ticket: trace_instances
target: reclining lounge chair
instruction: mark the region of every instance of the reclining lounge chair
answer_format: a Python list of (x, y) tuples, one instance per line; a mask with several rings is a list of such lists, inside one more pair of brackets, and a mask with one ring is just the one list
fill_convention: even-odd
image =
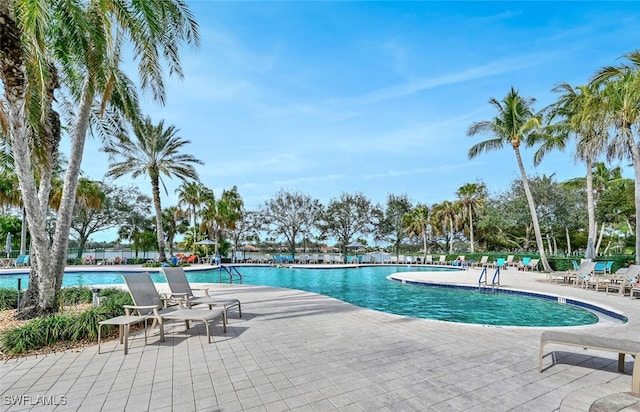
[(241, 304), (238, 299), (222, 297), (218, 298), (210, 295), (208, 289), (201, 289), (206, 296), (195, 296), (193, 292), (200, 289), (192, 289), (187, 279), (185, 271), (182, 267), (164, 267), (160, 269), (164, 274), (166, 278), (173, 297), (179, 297), (184, 299), (184, 304), (187, 309), (199, 304), (208, 305), (211, 310), (214, 306), (224, 308), (225, 324), (227, 323), (229, 309), (237, 308), (240, 318), (242, 314), (241, 309)]
[(208, 341), (211, 344), (211, 338), (209, 322), (221, 319), (226, 334), (225, 311), (222, 307), (209, 310), (175, 309), (171, 308), (165, 308), (165, 302), (156, 289), (149, 273), (131, 273), (122, 275), (126, 283), (135, 305), (124, 305), (127, 317), (133, 312), (137, 312), (142, 316), (146, 316), (158, 322), (160, 330), (160, 340), (164, 342), (164, 324), (165, 320), (184, 320), (188, 330), (190, 321), (202, 321), (205, 325)]

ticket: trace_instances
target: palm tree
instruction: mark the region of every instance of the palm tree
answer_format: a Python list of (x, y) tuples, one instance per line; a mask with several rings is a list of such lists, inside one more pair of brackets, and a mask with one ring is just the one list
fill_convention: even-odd
[(534, 156), (534, 164), (538, 166), (545, 154), (552, 150), (558, 149), (563, 150), (566, 146), (567, 141), (573, 134), (577, 139), (575, 159), (584, 161), (586, 165), (586, 192), (587, 198), (588, 232), (587, 246), (585, 255), (586, 259), (593, 259), (596, 253), (595, 242), (596, 233), (595, 210), (595, 202), (593, 186), (593, 163), (604, 149), (600, 136), (606, 136), (603, 119), (600, 100), (596, 89), (592, 85), (573, 87), (566, 82), (557, 86), (552, 90), (563, 94), (550, 108), (550, 121), (559, 120), (555, 123), (550, 125), (548, 129), (550, 133), (546, 137)]
[(179, 199), (178, 205), (179, 211), (179, 215), (187, 219), (193, 219), (193, 248), (198, 240), (197, 237), (198, 232), (197, 223), (198, 212), (204, 201), (208, 197), (213, 195), (212, 191), (201, 183), (196, 181), (192, 181), (190, 182), (184, 182), (176, 189)]
[(520, 151), (521, 143), (530, 147), (535, 140), (535, 133), (540, 127), (540, 116), (533, 113), (532, 106), (535, 100), (522, 98), (513, 87), (501, 102), (492, 97), (489, 102), (499, 113), (491, 120), (473, 123), (467, 133), (470, 137), (479, 134), (488, 134), (494, 138), (476, 144), (469, 149), (468, 155), (471, 160), (483, 152), (503, 148), (505, 144), (510, 144), (514, 151), (521, 175), (534, 229), (538, 251), (545, 271), (552, 271), (547, 259), (534, 201), (528, 181)]
[(403, 222), (406, 231), (409, 236), (421, 236), (423, 241), (424, 261), (426, 261), (427, 251), (427, 241), (429, 218), (429, 208), (425, 205), (418, 205), (404, 215)]
[[(592, 80), (593, 87), (598, 87), (602, 95), (605, 124), (615, 131), (608, 136), (598, 136), (597, 139), (602, 141), (607, 139), (607, 159), (630, 159), (633, 163), (635, 182), (635, 202), (636, 210), (640, 210), (640, 142), (636, 140), (640, 123), (640, 50), (625, 54), (630, 63), (624, 63), (616, 67), (606, 67), (597, 72)], [(636, 263), (640, 263), (640, 213), (636, 213), (636, 234), (635, 257)]]
[[(58, 309), (57, 297), (62, 283), (76, 192), (87, 132), (95, 114), (105, 114), (111, 107), (131, 118), (137, 113), (137, 97), (133, 84), (119, 68), (123, 60), (121, 51), (126, 42), (134, 52), (134, 60), (138, 63), (142, 89), (151, 89), (155, 99), (163, 103), (166, 97), (163, 82), (164, 66), (171, 73), (182, 77), (178, 49), (182, 42), (198, 45), (199, 39), (197, 25), (185, 3), (179, 0), (147, 0), (132, 2), (116, 1), (7, 0), (0, 2), (0, 34), (0, 76), (4, 89), (1, 120), (15, 160), (15, 166), (31, 236), (32, 269), (30, 273), (29, 287), (22, 302), (21, 317), (28, 318), (54, 312)], [(59, 153), (61, 130), (59, 117), (53, 108), (54, 100), (62, 101), (71, 99), (70, 153), (55, 230), (50, 241), (45, 222), (52, 170)], [(58, 90), (68, 92), (67, 96), (56, 95)]]
[(448, 242), (449, 249), (448, 253), (452, 255), (453, 251), (454, 233), (458, 219), (458, 210), (456, 205), (454, 202), (444, 201), (441, 203), (433, 206), (433, 216), (440, 224), (443, 233), (449, 232)]
[(463, 217), (467, 217), (469, 222), (470, 244), (470, 251), (474, 253), (474, 233), (473, 218), (479, 208), (481, 208), (484, 203), (487, 193), (486, 187), (484, 183), (467, 183), (458, 189), (457, 193), (456, 193), (459, 199), (458, 201), (463, 211)]
[(221, 234), (225, 231), (230, 230), (234, 230), (236, 222), (241, 218), (242, 209), (244, 204), (235, 186), (230, 190), (224, 190), (219, 200), (216, 199), (212, 192), (205, 197), (202, 213), (202, 221), (201, 228), (208, 233), (208, 236), (213, 238), (217, 242), (215, 252), (217, 254), (218, 245), (221, 239)]
[[(147, 175), (151, 180), (152, 195), (156, 217), (156, 231), (159, 257), (160, 261), (166, 261), (161, 201), (160, 196), (160, 184), (167, 191), (162, 176), (166, 176), (170, 178), (174, 176), (184, 181), (191, 179), (197, 180), (198, 176), (193, 164), (203, 164), (203, 162), (191, 155), (180, 153), (180, 149), (191, 142), (177, 135), (178, 131), (174, 126), (170, 126), (165, 129), (163, 120), (155, 126), (149, 117), (134, 125), (133, 131), (136, 141), (124, 137), (117, 143), (105, 147), (105, 151), (109, 154), (110, 164), (107, 177), (119, 178), (130, 173), (134, 179), (142, 175)], [(116, 158), (123, 159), (116, 162)]]

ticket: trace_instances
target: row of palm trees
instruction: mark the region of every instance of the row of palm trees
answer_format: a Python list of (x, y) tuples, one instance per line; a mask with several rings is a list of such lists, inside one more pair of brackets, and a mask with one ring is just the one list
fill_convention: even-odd
[[(534, 99), (523, 98), (513, 87), (501, 102), (491, 98), (490, 103), (498, 112), (494, 119), (473, 123), (468, 131), (468, 135), (487, 134), (493, 138), (476, 144), (469, 149), (468, 155), (471, 159), (486, 151), (494, 150), (509, 145), (513, 148), (521, 175), (533, 223), (538, 250), (545, 270), (551, 270), (546, 256), (534, 201), (529, 185), (520, 150), (521, 146), (531, 147), (538, 146), (534, 156), (534, 164), (539, 164), (546, 154), (553, 150), (563, 150), (572, 138), (576, 141), (575, 158), (585, 162), (588, 212), (588, 236), (587, 258), (593, 258), (593, 246), (596, 235), (594, 190), (592, 172), (594, 164), (604, 155), (608, 161), (620, 160), (632, 162), (635, 179), (635, 198), (636, 210), (640, 210), (640, 151), (638, 139), (640, 123), (640, 50), (625, 55), (628, 62), (615, 67), (606, 67), (596, 72), (587, 85), (574, 86), (564, 83), (552, 89), (560, 94), (559, 100), (537, 113), (533, 109)], [(636, 260), (640, 255), (640, 236), (636, 236)], [(640, 214), (636, 213), (635, 231), (640, 230)]]
[[(150, 91), (159, 103), (165, 102), (164, 66), (170, 74), (183, 76), (178, 52), (182, 44), (197, 46), (199, 42), (198, 26), (185, 2), (174, 0), (147, 0), (125, 3), (114, 0), (10, 0), (0, 2), (0, 75), (5, 89), (0, 106), (0, 126), (12, 153), (22, 201), (31, 236), (32, 266), (28, 290), (23, 302), (22, 316), (30, 317), (55, 311), (63, 274), (72, 218), (76, 207), (81, 165), (86, 137), (89, 132), (102, 139), (111, 161), (110, 177), (147, 175), (151, 179), (159, 250), (164, 254), (160, 193), (163, 176), (175, 175), (186, 182), (197, 179), (194, 166), (199, 160), (178, 151), (189, 142), (178, 137), (175, 128), (152, 124), (140, 114), (136, 87), (122, 69), (122, 63), (130, 57), (138, 64), (141, 89)], [(628, 63), (599, 70), (586, 86), (574, 87), (566, 85), (555, 88), (562, 95), (557, 103), (539, 112), (533, 110), (534, 100), (521, 97), (513, 87), (502, 101), (489, 100), (498, 112), (494, 119), (471, 124), (468, 135), (487, 134), (493, 138), (470, 147), (469, 157), (510, 145), (515, 152), (530, 210), (538, 248), (545, 270), (550, 270), (545, 254), (533, 199), (520, 153), (520, 146), (539, 146), (533, 161), (538, 162), (551, 150), (564, 148), (571, 137), (577, 140), (576, 157), (587, 162), (587, 187), (592, 188), (591, 166), (600, 156), (633, 161), (636, 209), (640, 208), (640, 149), (636, 140), (640, 118), (640, 52), (627, 54)], [(69, 156), (62, 181), (56, 222), (52, 238), (47, 230), (46, 217), (56, 167), (59, 163), (62, 129), (68, 130), (71, 141)], [(453, 234), (456, 219), (452, 206), (445, 204), (433, 210)], [(230, 195), (229, 205), (214, 203), (209, 208), (210, 213), (221, 217), (220, 208), (230, 207), (228, 215), (238, 208), (238, 199)], [(463, 210), (472, 225), (475, 206), (470, 203), (475, 189), (459, 193), (469, 200)], [(594, 199), (589, 197), (589, 235), (591, 244), (595, 237)], [(233, 219), (213, 218), (212, 235), (233, 223)], [(162, 162), (155, 156), (160, 153), (172, 162)], [(128, 136), (126, 124), (132, 124), (133, 137)], [(636, 257), (640, 254), (639, 235), (636, 241)], [(640, 227), (640, 216), (636, 214), (636, 232)], [(474, 245), (472, 228), (469, 234)], [(150, 137), (142, 142), (140, 136)]]

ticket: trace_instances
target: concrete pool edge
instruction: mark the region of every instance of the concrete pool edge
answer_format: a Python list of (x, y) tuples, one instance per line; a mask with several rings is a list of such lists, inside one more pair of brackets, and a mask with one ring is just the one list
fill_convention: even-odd
[[(568, 304), (594, 313), (598, 316), (599, 321), (591, 325), (557, 326), (563, 328), (596, 326), (609, 319), (617, 324), (622, 325), (629, 323), (629, 317), (621, 310), (599, 302), (597, 303), (586, 299), (549, 292), (535, 291), (527, 289), (500, 286), (498, 287), (486, 287), (483, 289), (490, 289), (498, 293), (511, 294), (553, 301), (559, 304)], [(386, 277), (391, 281), (398, 282), (405, 284), (427, 287), (439, 287), (469, 290), (478, 290), (480, 285), (450, 280), (444, 282), (441, 280), (425, 279), (425, 272), (397, 272)], [(498, 327), (517, 327), (519, 326), (502, 325)], [(599, 292), (592, 291), (594, 294)]]

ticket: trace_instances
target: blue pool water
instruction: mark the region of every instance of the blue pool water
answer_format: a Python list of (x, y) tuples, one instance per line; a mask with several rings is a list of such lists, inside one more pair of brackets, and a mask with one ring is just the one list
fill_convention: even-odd
[[(542, 299), (513, 294), (483, 293), (476, 290), (408, 285), (388, 280), (387, 276), (395, 272), (439, 270), (433, 267), (375, 266), (355, 268), (309, 269), (266, 267), (240, 267), (244, 284), (297, 289), (330, 296), (355, 305), (394, 314), (453, 322), (509, 326), (568, 326), (594, 324), (598, 322), (597, 315), (582, 308)], [(63, 280), (63, 286), (107, 284), (122, 284), (123, 280), (119, 272), (67, 272)], [(215, 283), (220, 280), (220, 272), (216, 270), (186, 272), (190, 282)], [(16, 275), (2, 275), (0, 279), (0, 287), (17, 287)], [(166, 280), (161, 274), (153, 273), (154, 282), (162, 283)], [(28, 276), (23, 274), (23, 288)]]

